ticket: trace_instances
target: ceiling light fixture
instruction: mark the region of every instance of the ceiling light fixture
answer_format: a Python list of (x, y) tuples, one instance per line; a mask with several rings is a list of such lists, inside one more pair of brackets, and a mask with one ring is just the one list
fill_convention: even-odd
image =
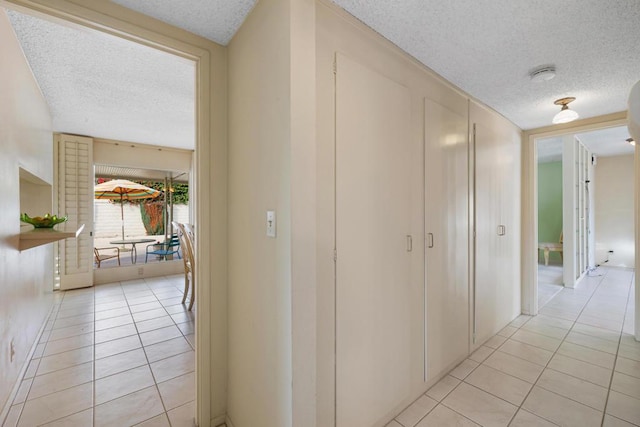
[(635, 140), (634, 139), (630, 137), (631, 138), (627, 138), (625, 141), (629, 144), (633, 146), (637, 145), (636, 144)]
[(554, 78), (556, 74), (555, 66), (542, 66), (530, 72), (529, 76), (530, 76), (532, 82), (539, 83), (545, 82), (550, 80)]
[(579, 117), (578, 113), (573, 110), (569, 110), (568, 104), (575, 101), (576, 97), (565, 97), (567, 98), (562, 98), (555, 101), (554, 102), (555, 105), (562, 105), (561, 111), (557, 113), (554, 117), (552, 121), (554, 124), (558, 124), (567, 123), (575, 120)]

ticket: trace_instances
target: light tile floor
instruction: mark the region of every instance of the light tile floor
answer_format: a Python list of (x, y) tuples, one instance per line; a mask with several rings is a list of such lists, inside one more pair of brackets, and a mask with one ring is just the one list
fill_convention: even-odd
[(547, 303), (536, 317), (520, 316), (474, 353), (395, 418), (387, 427), (504, 426), (575, 426), (579, 427), (602, 426), (613, 427), (640, 426), (640, 343), (633, 339), (634, 296), (632, 271), (601, 268), (594, 273), (601, 276), (587, 277), (577, 289), (564, 288)]
[(563, 269), (562, 265), (550, 265), (546, 266), (543, 264), (538, 264), (538, 305), (539, 309), (543, 307), (559, 292), (563, 289)]
[(3, 426), (7, 427), (52, 426), (77, 427), (106, 426), (165, 426), (180, 427), (193, 425), (195, 380), (195, 365), (194, 312), (188, 312), (181, 303), (184, 280), (184, 275), (177, 275), (102, 285), (89, 288), (56, 293), (56, 303)]

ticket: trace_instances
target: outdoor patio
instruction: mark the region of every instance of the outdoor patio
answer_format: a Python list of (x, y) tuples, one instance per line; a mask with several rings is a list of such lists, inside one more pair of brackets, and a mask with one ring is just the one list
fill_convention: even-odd
[[(184, 202), (184, 196), (165, 200), (162, 192), (130, 180), (122, 179), (110, 180), (98, 177), (98, 183), (95, 187), (94, 212), (94, 233), (93, 246), (99, 254), (100, 260), (98, 267), (98, 257), (94, 251), (94, 267), (102, 269), (156, 263), (168, 260), (177, 260), (183, 253), (171, 253), (166, 256), (160, 256), (150, 253), (147, 257), (147, 250), (159, 252), (167, 249), (171, 252), (179, 249), (179, 245), (162, 248), (160, 244), (171, 239), (170, 234), (175, 232), (169, 228), (166, 237), (161, 222), (166, 221), (165, 228), (170, 221), (189, 222), (189, 207)], [(176, 205), (173, 200), (179, 200)], [(164, 208), (157, 209), (164, 204)]]
[[(121, 237), (102, 237), (94, 239), (94, 248), (113, 248), (118, 247), (120, 250), (120, 266), (127, 266), (132, 265), (132, 244), (123, 245), (113, 244), (109, 242), (119, 240)], [(136, 244), (136, 249), (137, 255), (135, 259), (135, 264), (145, 265), (146, 246), (152, 245), (156, 242), (164, 242), (165, 235), (151, 236), (146, 235), (134, 236), (127, 235), (126, 240), (136, 240), (153, 239), (154, 242)], [(111, 258), (101, 261), (100, 269), (106, 268), (119, 267), (117, 258)], [(149, 254), (147, 264), (161, 262), (163, 258)], [(109, 250), (100, 250), (101, 255), (107, 254), (111, 255), (116, 253), (115, 249)], [(98, 267), (94, 256), (94, 267)], [(180, 259), (174, 255), (172, 259)]]

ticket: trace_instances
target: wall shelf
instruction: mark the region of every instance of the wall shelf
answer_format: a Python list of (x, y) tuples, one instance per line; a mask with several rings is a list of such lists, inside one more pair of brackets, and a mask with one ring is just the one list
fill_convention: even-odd
[(68, 238), (77, 238), (84, 228), (84, 223), (81, 226), (74, 230), (73, 228), (65, 227), (61, 230), (49, 229), (37, 229), (35, 228), (28, 231), (22, 232), (20, 234), (19, 250), (21, 251), (42, 245)]

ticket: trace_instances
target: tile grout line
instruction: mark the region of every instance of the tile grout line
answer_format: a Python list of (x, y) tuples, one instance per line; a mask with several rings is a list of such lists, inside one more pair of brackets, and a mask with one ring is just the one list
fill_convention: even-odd
[[(491, 349), (490, 353), (482, 362), (478, 362), (468, 357), (443, 377), (450, 376), (454, 378), (459, 381), (459, 383), (439, 400), (437, 404), (422, 417), (420, 419), (418, 422), (419, 423), (431, 413), (439, 405), (441, 405), (462, 417), (469, 420), (475, 424), (477, 424), (476, 422), (467, 416), (457, 411), (444, 403), (444, 400), (452, 393), (463, 383), (477, 389), (505, 402), (509, 404), (514, 405), (512, 403), (505, 400), (500, 397), (481, 389), (478, 387), (465, 381), (471, 374), (499, 349), (502, 345), (495, 348), (486, 346), (486, 342), (477, 348), (470, 356), (474, 354), (479, 348), (484, 347)], [(478, 363), (463, 379), (457, 378), (450, 373), (467, 360), (471, 360), (474, 362)], [(506, 338), (505, 342), (510, 338), (499, 335), (499, 332), (487, 340), (487, 342), (492, 338), (496, 336), (500, 336)], [(394, 420), (404, 426), (396, 417)], [(520, 326), (524, 326), (530, 320), (529, 318), (526, 322)], [(432, 398), (426, 394), (428, 391), (422, 394), (430, 398)], [(506, 327), (505, 328), (511, 325), (511, 321)], [(514, 327), (519, 330), (521, 327)], [(504, 373), (505, 374), (511, 376), (510, 374)], [(495, 369), (490, 367), (488, 368)], [(504, 329), (503, 327), (501, 331)], [(521, 315), (517, 316), (520, 317)]]
[(607, 412), (606, 412), (608, 405), (612, 387), (613, 381), (615, 374), (616, 370), (615, 370), (618, 360), (618, 355), (620, 351), (620, 346), (621, 346), (625, 320), (628, 309), (629, 301), (634, 281), (635, 273), (631, 276), (631, 281), (629, 285), (629, 289), (627, 293), (627, 298), (625, 304), (622, 329), (619, 336), (617, 349), (613, 365), (608, 388), (607, 391), (603, 413), (601, 422), (601, 426), (603, 426), (604, 422)]
[[(137, 324), (134, 319), (133, 325), (138, 333), (138, 339), (140, 340), (143, 352), (147, 361), (147, 365), (151, 373), (154, 383), (153, 387), (155, 387), (161, 402), (163, 406), (164, 411), (162, 414), (158, 414), (146, 420), (141, 421), (141, 423), (161, 415), (165, 415), (165, 416), (171, 426), (170, 420), (168, 416), (168, 411), (165, 403), (161, 393), (160, 392), (157, 379), (151, 368), (151, 364), (146, 353), (144, 344), (141, 339)], [(162, 306), (162, 308), (169, 317), (174, 325), (180, 332), (182, 336), (186, 339), (181, 329), (177, 325), (177, 324), (169, 312), (167, 311), (165, 306), (160, 303)], [(152, 293), (157, 302), (161, 302), (160, 301), (155, 293), (152, 288), (147, 286)], [(160, 342), (152, 344), (153, 345), (157, 344), (161, 342), (170, 341), (168, 340), (160, 341)], [(165, 360), (173, 355), (163, 359), (159, 359), (157, 362), (161, 360)], [(127, 306), (131, 309), (127, 298)], [(166, 380), (168, 381), (173, 379), (173, 378)], [(183, 352), (179, 354), (184, 354)], [(160, 329), (162, 328), (157, 328)], [(178, 377), (173, 377), (176, 378)], [(151, 387), (146, 387), (149, 388)]]
[[(476, 424), (478, 424), (467, 416), (444, 404), (444, 400), (460, 386), (460, 384), (464, 383), (478, 389), (479, 388), (464, 381), (467, 377), (481, 365), (487, 359), (499, 349), (498, 348), (494, 348), (482, 344), (474, 352), (461, 362), (438, 381), (439, 382), (448, 376), (450, 376), (460, 382), (454, 387), (439, 400), (437, 401), (438, 403), (422, 417), (420, 419), (417, 424), (418, 424), (440, 405), (441, 405), (450, 410), (456, 414)], [(458, 378), (450, 374), (455, 370), (455, 369), (467, 360), (471, 360), (474, 362), (479, 363), (462, 379)], [(470, 358), (477, 350), (484, 346), (492, 350), (490, 353), (482, 362), (478, 362)], [(427, 395), (428, 389), (423, 395), (428, 397), (434, 400), (436, 400)], [(397, 415), (394, 419), (395, 421), (404, 426), (401, 422), (397, 420)], [(502, 400), (505, 400), (491, 394), (487, 392), (493, 396)], [(437, 383), (430, 387), (433, 388)], [(410, 404), (405, 410), (412, 405)], [(506, 326), (505, 327), (509, 326), (511, 322)], [(529, 321), (527, 320), (523, 325)], [(403, 410), (400, 414), (401, 414), (405, 411)], [(519, 330), (519, 327), (515, 328)], [(489, 341), (492, 337), (486, 341)], [(497, 336), (497, 334), (493, 336)], [(504, 328), (500, 329), (503, 330)]]
[[(157, 380), (155, 374), (151, 368), (151, 364), (149, 360), (145, 350), (145, 346), (140, 335), (137, 324), (134, 319), (132, 314), (133, 323), (135, 328), (136, 328), (138, 339), (140, 342), (143, 353), (147, 362), (147, 366), (151, 374), (154, 383), (152, 387), (154, 387), (160, 399), (164, 412), (160, 414), (155, 415), (145, 420), (140, 421), (142, 422), (147, 421), (159, 415), (165, 414), (166, 418), (168, 419), (167, 411), (166, 406), (163, 399), (159, 389)], [(149, 288), (153, 295), (155, 299), (159, 302), (159, 301), (154, 292)], [(129, 308), (130, 313), (131, 311), (131, 307), (129, 303), (128, 299), (126, 299), (127, 305)], [(163, 309), (166, 313), (166, 310), (163, 305)]]
[[(94, 321), (93, 330), (93, 361), (92, 390), (92, 408), (91, 406), (92, 416), (91, 418), (93, 427), (96, 423), (96, 413), (95, 409), (96, 405), (96, 331), (95, 325), (96, 319), (96, 313), (95, 309), (96, 307), (95, 290), (94, 288), (93, 311), (93, 317)], [(119, 281), (119, 288), (122, 287)]]
[[(95, 424), (95, 413), (94, 409), (96, 405), (95, 404), (95, 374), (96, 376), (95, 365), (96, 360), (95, 357), (95, 335), (97, 331), (95, 329), (95, 310), (91, 313), (82, 313), (85, 314), (92, 314), (94, 318), (94, 326), (93, 330), (94, 342), (93, 347), (94, 345), (94, 351), (92, 352), (93, 356), (91, 361), (92, 365), (92, 392), (93, 396), (92, 405), (90, 408), (86, 408), (64, 416), (59, 418), (48, 420), (44, 423), (54, 422), (63, 419), (67, 417), (72, 416), (85, 411), (92, 408), (93, 414), (92, 420)], [(54, 304), (55, 314), (52, 310), (52, 312), (45, 323), (45, 328), (48, 322), (53, 322), (51, 330), (49, 330), (50, 333), (53, 329), (53, 325), (57, 319), (58, 321), (57, 316), (63, 304), (66, 293), (62, 298), (60, 303)], [(50, 342), (54, 342), (59, 340), (50, 341), (49, 339), (51, 334), (49, 333), (46, 340), (42, 343), (37, 343), (44, 345), (43, 354), (38, 358), (38, 362), (44, 357), (50, 357), (48, 356), (44, 356), (44, 352)], [(76, 386), (68, 387), (67, 388), (43, 395), (38, 397), (39, 398), (43, 397), (63, 391), (68, 390), (71, 388), (78, 386), (77, 384)], [(92, 300), (95, 308), (95, 292), (92, 292), (90, 298), (84, 298), (88, 300), (83, 303), (84, 304)], [(22, 407), (20, 410), (20, 413), (18, 417), (17, 421), (18, 423), (22, 415), (22, 411), (28, 399), (25, 397), (25, 401), (21, 403)], [(75, 349), (67, 350), (63, 352), (53, 354), (52, 356), (58, 354), (64, 353), (64, 352), (78, 350), (82, 348), (88, 347), (89, 346), (85, 346)], [(34, 381), (38, 375), (34, 375), (37, 373), (37, 368), (33, 377), (29, 378), (31, 381), (30, 388), (33, 384), (33, 380)], [(64, 339), (76, 337), (84, 334), (79, 334), (77, 335), (73, 335), (69, 337), (62, 338), (60, 339)], [(123, 291), (123, 294), (127, 303), (127, 309), (130, 310), (130, 307), (126, 299), (126, 295)], [(45, 375), (60, 371), (61, 369), (56, 369), (56, 370), (46, 374), (42, 374)], [(118, 281), (120, 289), (122, 289), (122, 285)], [(74, 365), (68, 368), (70, 368), (75, 366), (79, 366), (83, 364)], [(173, 324), (177, 326), (175, 322), (172, 317)], [(134, 321), (133, 326), (137, 328)], [(79, 305), (83, 305), (81, 304), (74, 304), (74, 306)], [(31, 358), (30, 363), (35, 359)], [(158, 301), (156, 297), (154, 293), (155, 300)], [(23, 377), (21, 381), (26, 381)], [(147, 360), (147, 365), (149, 365), (148, 358)], [(69, 327), (76, 326), (78, 325), (72, 325)], [(149, 420), (144, 420), (140, 422), (148, 421)], [(157, 383), (153, 385), (157, 387)], [(165, 409), (164, 414), (167, 414)], [(174, 285), (172, 287), (177, 289)], [(149, 290), (153, 291), (150, 287)], [(88, 383), (78, 384), (81, 385)], [(163, 343), (168, 340), (164, 340)], [(155, 377), (153, 382), (155, 383)], [(27, 393), (27, 397), (30, 391)], [(73, 317), (72, 315), (68, 317)], [(121, 352), (116, 354), (121, 354)], [(84, 363), (89, 363), (88, 361)], [(69, 369), (67, 368), (63, 368), (64, 369)], [(139, 336), (139, 332), (137, 335)], [(113, 340), (109, 340), (108, 342)], [(146, 359), (146, 352), (145, 357)]]
[[(77, 411), (63, 416), (58, 418), (48, 420), (39, 425), (43, 425), (60, 420), (67, 417), (77, 414), (88, 409), (82, 409), (84, 410)], [(68, 390), (74, 387), (78, 387), (77, 386), (68, 387), (64, 389), (54, 392), (46, 394), (35, 399), (30, 399), (33, 400), (40, 399), (40, 398), (63, 391)], [(32, 380), (33, 380), (31, 386), (33, 386), (33, 382), (37, 377), (35, 374)], [(60, 307), (62, 305), (62, 301), (64, 301), (64, 294), (60, 303)], [(18, 419), (18, 424), (22, 414), (22, 410)], [(83, 385), (88, 383), (78, 384)], [(50, 373), (56, 372), (55, 370)], [(89, 361), (84, 363), (90, 363)], [(25, 400), (25, 404), (28, 402)], [(46, 345), (49, 341), (47, 340)], [(43, 374), (43, 376), (48, 374)], [(56, 317), (57, 319), (57, 312)], [(77, 366), (79, 365), (74, 365)], [(61, 370), (56, 370), (59, 371)]]
[[(556, 356), (561, 345), (565, 342), (566, 338), (573, 329), (578, 320), (593, 297), (602, 284), (608, 272), (607, 271), (600, 279), (581, 309), (565, 336), (561, 341), (549, 360), (545, 365), (543, 369), (537, 377), (535, 381), (523, 400), (515, 414), (513, 416), (508, 425), (511, 425), (517, 414), (521, 409), (527, 410), (523, 406), (536, 386), (540, 378), (552, 360)], [(555, 425), (556, 423), (538, 414), (533, 414)], [(554, 393), (555, 394), (573, 401), (573, 399)], [(560, 294), (559, 292), (556, 296)], [(545, 388), (541, 387), (545, 390)]]

